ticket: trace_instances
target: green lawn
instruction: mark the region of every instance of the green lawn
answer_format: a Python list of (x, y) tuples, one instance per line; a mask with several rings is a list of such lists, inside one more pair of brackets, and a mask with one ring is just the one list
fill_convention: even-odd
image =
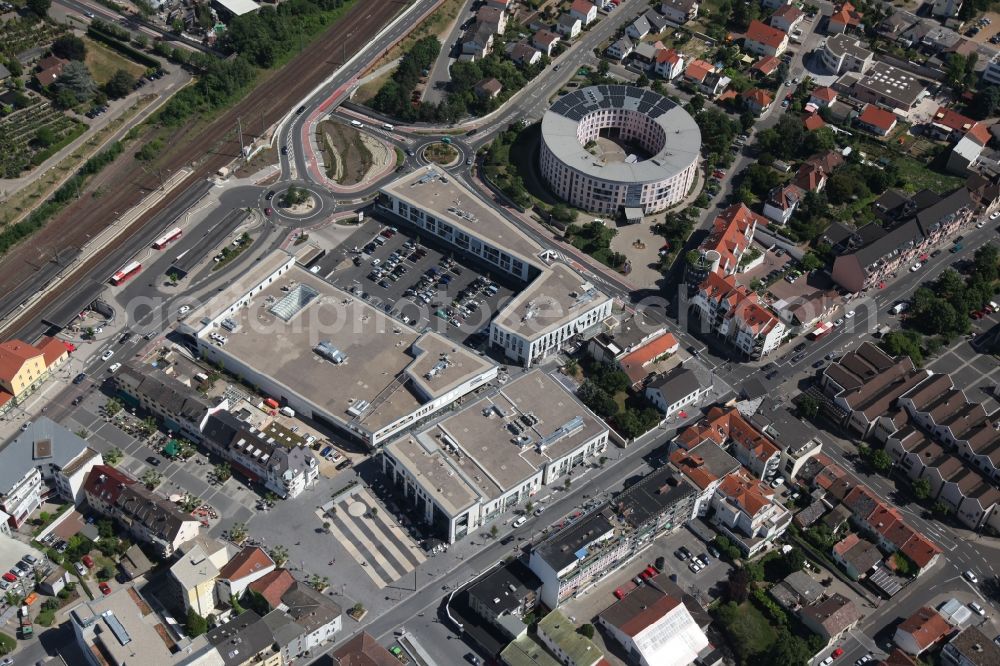
[(123, 69), (136, 77), (142, 76), (146, 69), (143, 65), (132, 62), (109, 48), (91, 39), (84, 37), (87, 50), (85, 62), (95, 82), (100, 85), (106, 83), (119, 69)]

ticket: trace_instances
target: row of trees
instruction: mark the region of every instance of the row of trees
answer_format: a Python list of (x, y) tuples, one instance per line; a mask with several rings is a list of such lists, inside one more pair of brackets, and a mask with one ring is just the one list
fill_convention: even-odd
[(412, 100), (413, 94), (424, 72), (432, 66), (441, 50), (441, 42), (434, 36), (428, 36), (416, 42), (404, 56), (389, 80), (385, 82), (371, 102), (371, 107), (380, 112), (405, 121), (413, 121), (419, 118), (417, 107)]

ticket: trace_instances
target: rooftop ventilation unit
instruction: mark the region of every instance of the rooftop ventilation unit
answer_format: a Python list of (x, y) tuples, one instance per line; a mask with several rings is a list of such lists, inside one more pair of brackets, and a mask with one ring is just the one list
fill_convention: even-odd
[(348, 412), (351, 416), (356, 417), (360, 416), (363, 413), (370, 407), (370, 403), (365, 400), (358, 400), (348, 408)]
[(335, 364), (342, 364), (349, 358), (341, 351), (330, 343), (330, 341), (320, 341), (312, 350), (321, 357)]

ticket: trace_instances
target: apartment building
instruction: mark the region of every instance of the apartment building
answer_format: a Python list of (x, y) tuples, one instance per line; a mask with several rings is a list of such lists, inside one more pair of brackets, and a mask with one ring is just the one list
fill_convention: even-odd
[(737, 283), (734, 275), (725, 276), (711, 271), (699, 286), (692, 303), (697, 310), (703, 326), (734, 347), (747, 358), (757, 360), (774, 352), (779, 346), (785, 334), (785, 326), (777, 316), (760, 303), (758, 295)]
[(827, 69), (838, 76), (846, 72), (857, 72), (863, 74), (874, 64), (874, 53), (865, 47), (859, 38), (841, 33), (828, 38), (820, 51), (821, 60)]
[(880, 442), (897, 429), (891, 411), (897, 400), (929, 376), (929, 371), (916, 369), (908, 357), (893, 359), (873, 344), (866, 341), (824, 369), (820, 385), (838, 412), (833, 416), (841, 418), (846, 426), (863, 438), (871, 436)]
[(277, 424), (271, 424), (262, 430), (240, 420), (228, 411), (220, 410), (208, 415), (203, 431), (202, 443), (208, 450), (224, 459), (238, 472), (254, 482), (259, 483), (282, 498), (296, 497), (314, 483), (319, 473), (318, 464), (315, 457), (302, 438)]
[(707, 273), (720, 273), (726, 276), (749, 270), (758, 265), (763, 260), (762, 256), (752, 262), (749, 256), (744, 257), (752, 244), (757, 225), (767, 226), (767, 220), (741, 203), (729, 207), (714, 219), (711, 233), (698, 248), (706, 268), (695, 279), (703, 279)]
[(47, 417), (41, 417), (30, 424), (0, 449), (0, 521), (10, 529), (17, 529), (46, 501), (59, 499), (77, 504), (83, 500), (82, 488), (87, 475), (94, 466), (104, 464), (100, 453), (88, 447), (87, 442)]
[(11, 340), (0, 344), (0, 415), (6, 414), (20, 404), (40, 387), (50, 375), (51, 371), (64, 363), (68, 358), (68, 348), (63, 341), (50, 337), (43, 337), (38, 345), (32, 345), (20, 340)]
[(528, 566), (542, 582), (539, 598), (547, 607), (554, 608), (567, 599), (588, 589), (610, 572), (642, 550), (661, 534), (677, 529), (694, 514), (699, 490), (673, 468), (666, 466), (655, 471), (617, 495), (601, 507), (551, 535), (531, 551)]
[(182, 543), (197, 537), (201, 524), (190, 515), (180, 512), (174, 504), (148, 490), (135, 479), (112, 467), (104, 465), (95, 465), (87, 475), (83, 490), (87, 503), (93, 511), (114, 520), (138, 541), (149, 544), (161, 558), (170, 557)]
[(748, 558), (755, 556), (784, 534), (792, 519), (792, 513), (780, 503), (780, 498), (776, 499), (774, 490), (744, 470), (737, 470), (724, 478), (717, 488), (710, 505), (713, 509), (712, 522), (718, 529), (732, 540)]
[(141, 408), (161, 420), (164, 428), (197, 443), (202, 439), (202, 432), (209, 417), (212, 413), (229, 408), (226, 400), (216, 406), (188, 385), (158, 369), (148, 366), (127, 362), (113, 376), (113, 385), (127, 406)]

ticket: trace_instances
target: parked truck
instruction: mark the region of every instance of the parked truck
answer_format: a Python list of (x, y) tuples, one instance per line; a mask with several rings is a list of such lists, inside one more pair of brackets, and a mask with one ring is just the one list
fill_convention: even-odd
[(20, 620), (20, 627), (22, 638), (27, 638), (33, 636), (33, 626), (30, 618), (26, 615), (21, 615)]

